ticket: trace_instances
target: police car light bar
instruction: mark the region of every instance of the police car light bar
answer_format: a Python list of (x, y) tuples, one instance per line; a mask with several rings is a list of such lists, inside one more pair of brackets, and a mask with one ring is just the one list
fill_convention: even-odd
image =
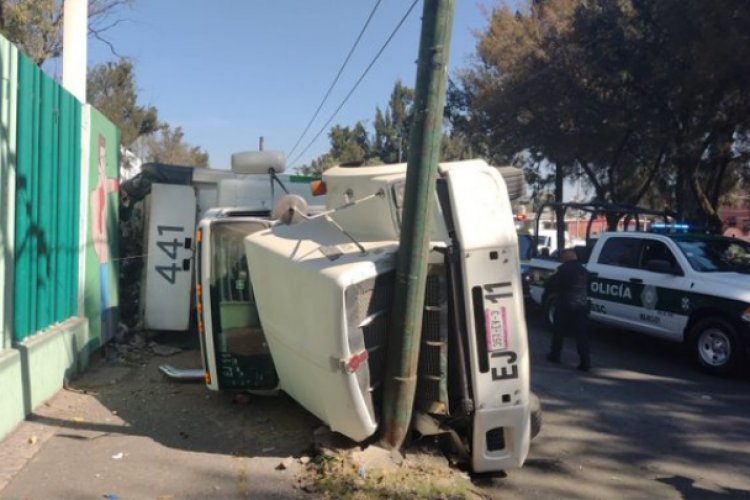
[(690, 229), (690, 225), (682, 223), (674, 224), (656, 223), (651, 224), (651, 232), (688, 232)]

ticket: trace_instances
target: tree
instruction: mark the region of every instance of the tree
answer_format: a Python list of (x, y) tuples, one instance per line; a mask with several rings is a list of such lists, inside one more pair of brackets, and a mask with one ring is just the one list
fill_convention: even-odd
[(527, 13), (497, 9), (478, 47), (480, 63), (467, 72), (464, 81), (472, 98), (477, 128), (485, 134), (487, 147), (510, 155), (522, 151), (554, 163), (562, 175), (569, 175), (580, 166), (601, 200), (636, 203), (645, 197), (656, 199), (689, 215), (715, 219), (716, 202), (725, 188), (727, 175), (743, 167), (737, 140), (747, 131), (750, 108), (750, 39), (750, 11), (732, 0), (707, 3), (700, 0), (619, 0), (550, 0), (533, 2)]
[(362, 122), (358, 122), (353, 128), (337, 125), (330, 130), (329, 135), (331, 146), (330, 155), (338, 160), (339, 163), (364, 162), (371, 156), (370, 149), (370, 144), (367, 132)]
[[(62, 51), (63, 25), (63, 0), (0, 0), (0, 32), (12, 42), (38, 65), (42, 65), (46, 60), (61, 56)], [(113, 54), (117, 55), (113, 45), (105, 38), (105, 32), (123, 21), (114, 17), (120, 8), (131, 5), (133, 0), (89, 0), (88, 7), (89, 26), (88, 31), (90, 36), (108, 45)]]
[(379, 158), (383, 163), (396, 163), (404, 161), (408, 154), (409, 131), (412, 121), (412, 108), (414, 97), (414, 90), (404, 85), (401, 81), (397, 80), (391, 93), (387, 109), (383, 111), (377, 106), (374, 124), (373, 155)]
[(138, 93), (136, 87), (134, 69), (130, 61), (124, 59), (117, 62), (111, 62), (96, 66), (89, 72), (87, 88), (87, 100), (121, 129), (122, 145), (126, 148), (130, 148), (138, 137), (151, 134), (159, 128), (158, 115), (157, 109), (152, 106), (143, 106), (138, 104)]
[(197, 146), (193, 146), (183, 141), (184, 133), (181, 127), (172, 128), (167, 124), (162, 124), (156, 133), (144, 136), (139, 141), (139, 148), (143, 150), (142, 156), (145, 161), (185, 166), (208, 167), (209, 155)]

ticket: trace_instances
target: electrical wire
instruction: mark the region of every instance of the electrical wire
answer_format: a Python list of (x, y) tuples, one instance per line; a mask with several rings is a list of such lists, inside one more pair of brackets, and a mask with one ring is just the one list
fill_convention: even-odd
[(318, 106), (312, 117), (309, 121), (287, 156), (291, 157), (303, 138), (307, 133), (312, 124), (317, 117), (330, 95), (334, 87), (338, 81), (350, 59), (353, 53), (370, 23), (382, 0), (378, 0), (374, 6), (361, 30), (334, 79), (330, 85), (325, 95)]
[(420, 0), (414, 0), (404, 15), (384, 43), (347, 95), (306, 147), (289, 163), (292, 167), (315, 142), (326, 129), (351, 96), (382, 54), (385, 49), (406, 20), (418, 2)]

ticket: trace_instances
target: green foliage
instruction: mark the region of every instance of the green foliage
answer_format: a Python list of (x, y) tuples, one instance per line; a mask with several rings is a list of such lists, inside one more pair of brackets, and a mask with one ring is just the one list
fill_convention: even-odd
[(122, 143), (125, 148), (130, 148), (139, 136), (152, 134), (159, 126), (157, 109), (152, 106), (147, 107), (138, 104), (138, 96), (135, 80), (134, 68), (131, 62), (126, 59), (118, 62), (111, 62), (96, 66), (89, 72), (87, 87), (87, 100), (121, 129)]
[(377, 107), (374, 124), (374, 145), (375, 155), (385, 163), (398, 163), (403, 161), (407, 158), (408, 152), (409, 132), (412, 121), (412, 109), (414, 98), (414, 90), (406, 86), (399, 80), (395, 84), (389, 100), (388, 108), (384, 111)]
[[(38, 65), (42, 65), (46, 60), (61, 56), (62, 51), (63, 25), (63, 0), (0, 0), (0, 31), (5, 36)], [(114, 53), (114, 46), (103, 37), (105, 32), (118, 24), (122, 20), (115, 18), (120, 8), (131, 4), (133, 0), (88, 0), (89, 36), (107, 44)]]
[(62, 3), (55, 0), (0, 0), (1, 12), (1, 25), (0, 29), (5, 36), (38, 65), (40, 65), (49, 58), (57, 57), (61, 54), (62, 42)]
[[(140, 147), (145, 153), (145, 160), (196, 166), (207, 166), (209, 156), (199, 148), (185, 143), (183, 130), (179, 127), (172, 129), (168, 124), (159, 122), (157, 107), (139, 104), (133, 63), (126, 59), (121, 59), (117, 62), (110, 62), (96, 66), (89, 72), (87, 86), (87, 101), (99, 110), (120, 129), (123, 147), (130, 149), (141, 139)], [(0, 31), (32, 59), (36, 64), (41, 65), (47, 60), (61, 55), (62, 43), (63, 2), (59, 0), (0, 0)], [(114, 48), (102, 34), (122, 21), (116, 17), (121, 7), (130, 5), (133, 0), (88, 0), (89, 36), (106, 43), (115, 54)]]
[(566, 176), (582, 168), (598, 199), (634, 203), (646, 198), (656, 205), (669, 206), (694, 216), (711, 217), (721, 197), (735, 179), (747, 172), (747, 137), (750, 113), (750, 10), (736, 1), (664, 0), (657, 2), (642, 0), (550, 0), (533, 3), (525, 13), (498, 8), (478, 45), (479, 63), (464, 73), (464, 92), (471, 103), (470, 142), (494, 155), (512, 156), (522, 152), (532, 158), (542, 158), (561, 167)]
[[(353, 127), (336, 125), (330, 129), (329, 136), (331, 146), (329, 151), (298, 170), (306, 174), (319, 173), (335, 165), (346, 163), (359, 163), (365, 165), (376, 165), (406, 162), (408, 154), (409, 137), (413, 116), (414, 90), (405, 85), (400, 80), (395, 82), (386, 110), (376, 107), (372, 133), (369, 133), (364, 124), (360, 121)], [(453, 102), (449, 97), (445, 115), (449, 131), (443, 137), (441, 156), (444, 160), (459, 160), (473, 157), (475, 151), (467, 136), (468, 127), (463, 124), (469, 120), (468, 109), (462, 100), (463, 94), (456, 92)]]
[(127, 149), (135, 150), (144, 161), (191, 166), (208, 167), (209, 155), (198, 147), (184, 142), (184, 133), (181, 127), (172, 128), (168, 123), (159, 121), (157, 109), (153, 106), (143, 106), (138, 103), (138, 94), (136, 86), (134, 67), (130, 61), (123, 59), (118, 62), (110, 62), (95, 67), (89, 74), (87, 90), (89, 102), (120, 128), (123, 146)]
[(167, 124), (162, 124), (156, 133), (145, 136), (140, 140), (143, 151), (142, 157), (144, 161), (186, 166), (207, 167), (209, 159), (208, 153), (202, 151), (200, 147), (191, 145), (183, 141), (184, 137), (184, 133), (181, 127), (177, 127), (173, 129)]

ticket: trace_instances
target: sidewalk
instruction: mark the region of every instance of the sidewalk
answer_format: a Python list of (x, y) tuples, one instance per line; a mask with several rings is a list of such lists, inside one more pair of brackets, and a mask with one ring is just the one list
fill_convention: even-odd
[[(96, 359), (88, 372), (39, 408), (0, 445), (0, 499), (51, 498), (77, 499), (82, 498), (243, 498), (247, 497), (292, 498), (309, 495), (295, 488), (295, 476), (300, 464), (295, 460), (286, 460), (288, 456), (301, 457), (309, 447), (313, 432), (320, 422), (286, 397), (249, 399), (233, 404), (231, 396), (208, 391), (202, 383), (193, 384), (177, 383), (166, 378), (157, 370), (160, 364), (169, 363), (182, 368), (200, 367), (199, 352), (191, 349), (169, 357), (145, 356), (140, 363), (114, 364)], [(283, 460), (287, 467), (281, 470), (277, 468)]]

